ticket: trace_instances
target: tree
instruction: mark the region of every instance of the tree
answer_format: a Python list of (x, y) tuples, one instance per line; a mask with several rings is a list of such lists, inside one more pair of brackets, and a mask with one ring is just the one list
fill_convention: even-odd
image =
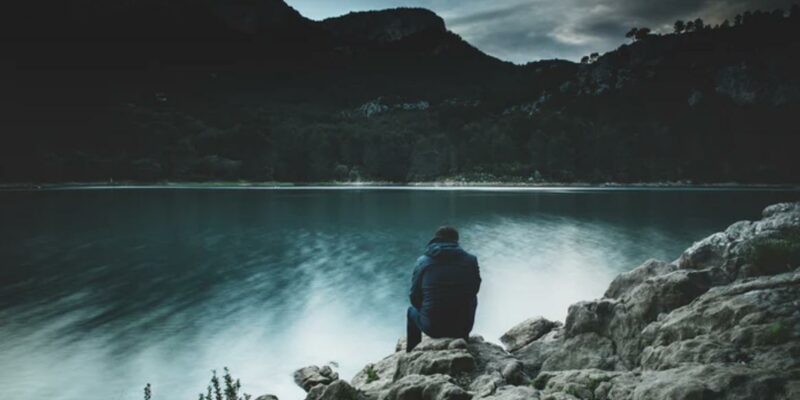
[(694, 22), (695, 31), (699, 32), (703, 30), (705, 27), (704, 21), (700, 18), (696, 18)]
[(797, 5), (799, 4), (795, 4), (791, 6), (789, 16), (791, 19), (795, 19), (799, 17), (800, 17), (800, 6)]
[(741, 14), (737, 14), (734, 19), (734, 26), (738, 26), (742, 24), (742, 22), (743, 18)]
[(594, 52), (589, 55), (581, 58), (581, 63), (583, 64), (587, 64), (596, 62), (599, 58), (599, 53), (595, 52)]
[(625, 37), (630, 39), (634, 39), (634, 41), (636, 36), (637, 36), (639, 29), (635, 27), (633, 27), (626, 33)]
[(685, 22), (681, 20), (677, 20), (674, 24), (674, 31), (676, 34), (680, 34), (684, 32), (686, 28), (686, 26)]
[(695, 29), (694, 21), (688, 21), (686, 25), (685, 32), (693, 32)]
[(748, 24), (752, 22), (753, 13), (750, 11), (746, 11), (743, 15), (742, 19), (742, 23), (743, 25)]
[(730, 27), (730, 23), (728, 19), (725, 19), (719, 27), (725, 29)]
[(651, 33), (651, 29), (644, 27), (638, 29), (635, 35), (635, 40), (642, 40), (648, 37)]

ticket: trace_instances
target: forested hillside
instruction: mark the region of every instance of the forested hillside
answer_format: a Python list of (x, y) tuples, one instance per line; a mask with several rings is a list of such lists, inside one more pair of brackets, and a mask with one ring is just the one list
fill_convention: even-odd
[(0, 127), (5, 145), (0, 148), (0, 180), (8, 182), (239, 180), (309, 182), (332, 181), (424, 181), (443, 180), (545, 182), (648, 182), (661, 181), (797, 183), (800, 168), (798, 116), (800, 112), (800, 11), (749, 12), (713, 28), (698, 21), (676, 23), (675, 33), (654, 34), (645, 28), (631, 30), (629, 42), (612, 52), (587, 56), (581, 63), (553, 60), (517, 66), (487, 56), (447, 30), (442, 19), (426, 9), (400, 9), (352, 14), (319, 22), (306, 19), (280, 0), (244, 2), (144, 0), (79, 9), (60, 1), (59, 18), (40, 17), (34, 27), (20, 22), (36, 5), (5, 13), (2, 31), (8, 56), (0, 71), (10, 84), (1, 96)]

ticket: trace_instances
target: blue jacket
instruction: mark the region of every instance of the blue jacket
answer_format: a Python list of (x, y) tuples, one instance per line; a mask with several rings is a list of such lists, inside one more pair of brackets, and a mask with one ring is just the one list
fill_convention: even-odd
[(413, 275), (410, 296), (411, 305), (418, 310), (420, 328), (427, 334), (434, 337), (458, 337), (467, 336), (472, 329), (477, 305), (477, 295), (481, 282), (477, 258), (465, 251), (456, 243), (434, 238), (429, 243), (423, 256), (418, 259)]

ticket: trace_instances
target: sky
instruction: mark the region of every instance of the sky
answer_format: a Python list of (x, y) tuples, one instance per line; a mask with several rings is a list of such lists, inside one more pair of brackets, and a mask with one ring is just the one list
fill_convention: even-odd
[(544, 59), (560, 58), (576, 61), (592, 52), (604, 52), (615, 49), (626, 41), (624, 35), (632, 26), (646, 26), (658, 32), (670, 32), (674, 20), (702, 18), (708, 23), (718, 23), (746, 10), (782, 8), (788, 10), (793, 0), (490, 0), (285, 0), (306, 17), (318, 20), (357, 11), (402, 7), (424, 7), (432, 10), (444, 18), (449, 29), (486, 53), (506, 61), (521, 63)]

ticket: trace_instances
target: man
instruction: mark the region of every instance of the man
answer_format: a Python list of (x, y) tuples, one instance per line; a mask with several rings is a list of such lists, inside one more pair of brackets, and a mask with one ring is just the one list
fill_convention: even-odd
[(406, 351), (410, 352), (421, 340), (422, 332), (433, 338), (448, 337), (467, 338), (473, 326), (477, 302), (477, 295), (481, 281), (477, 258), (459, 247), (459, 233), (454, 227), (444, 226), (439, 228), (428, 244), (424, 255), (419, 258), (413, 273), (410, 300), (412, 306), (407, 309), (407, 340)]

